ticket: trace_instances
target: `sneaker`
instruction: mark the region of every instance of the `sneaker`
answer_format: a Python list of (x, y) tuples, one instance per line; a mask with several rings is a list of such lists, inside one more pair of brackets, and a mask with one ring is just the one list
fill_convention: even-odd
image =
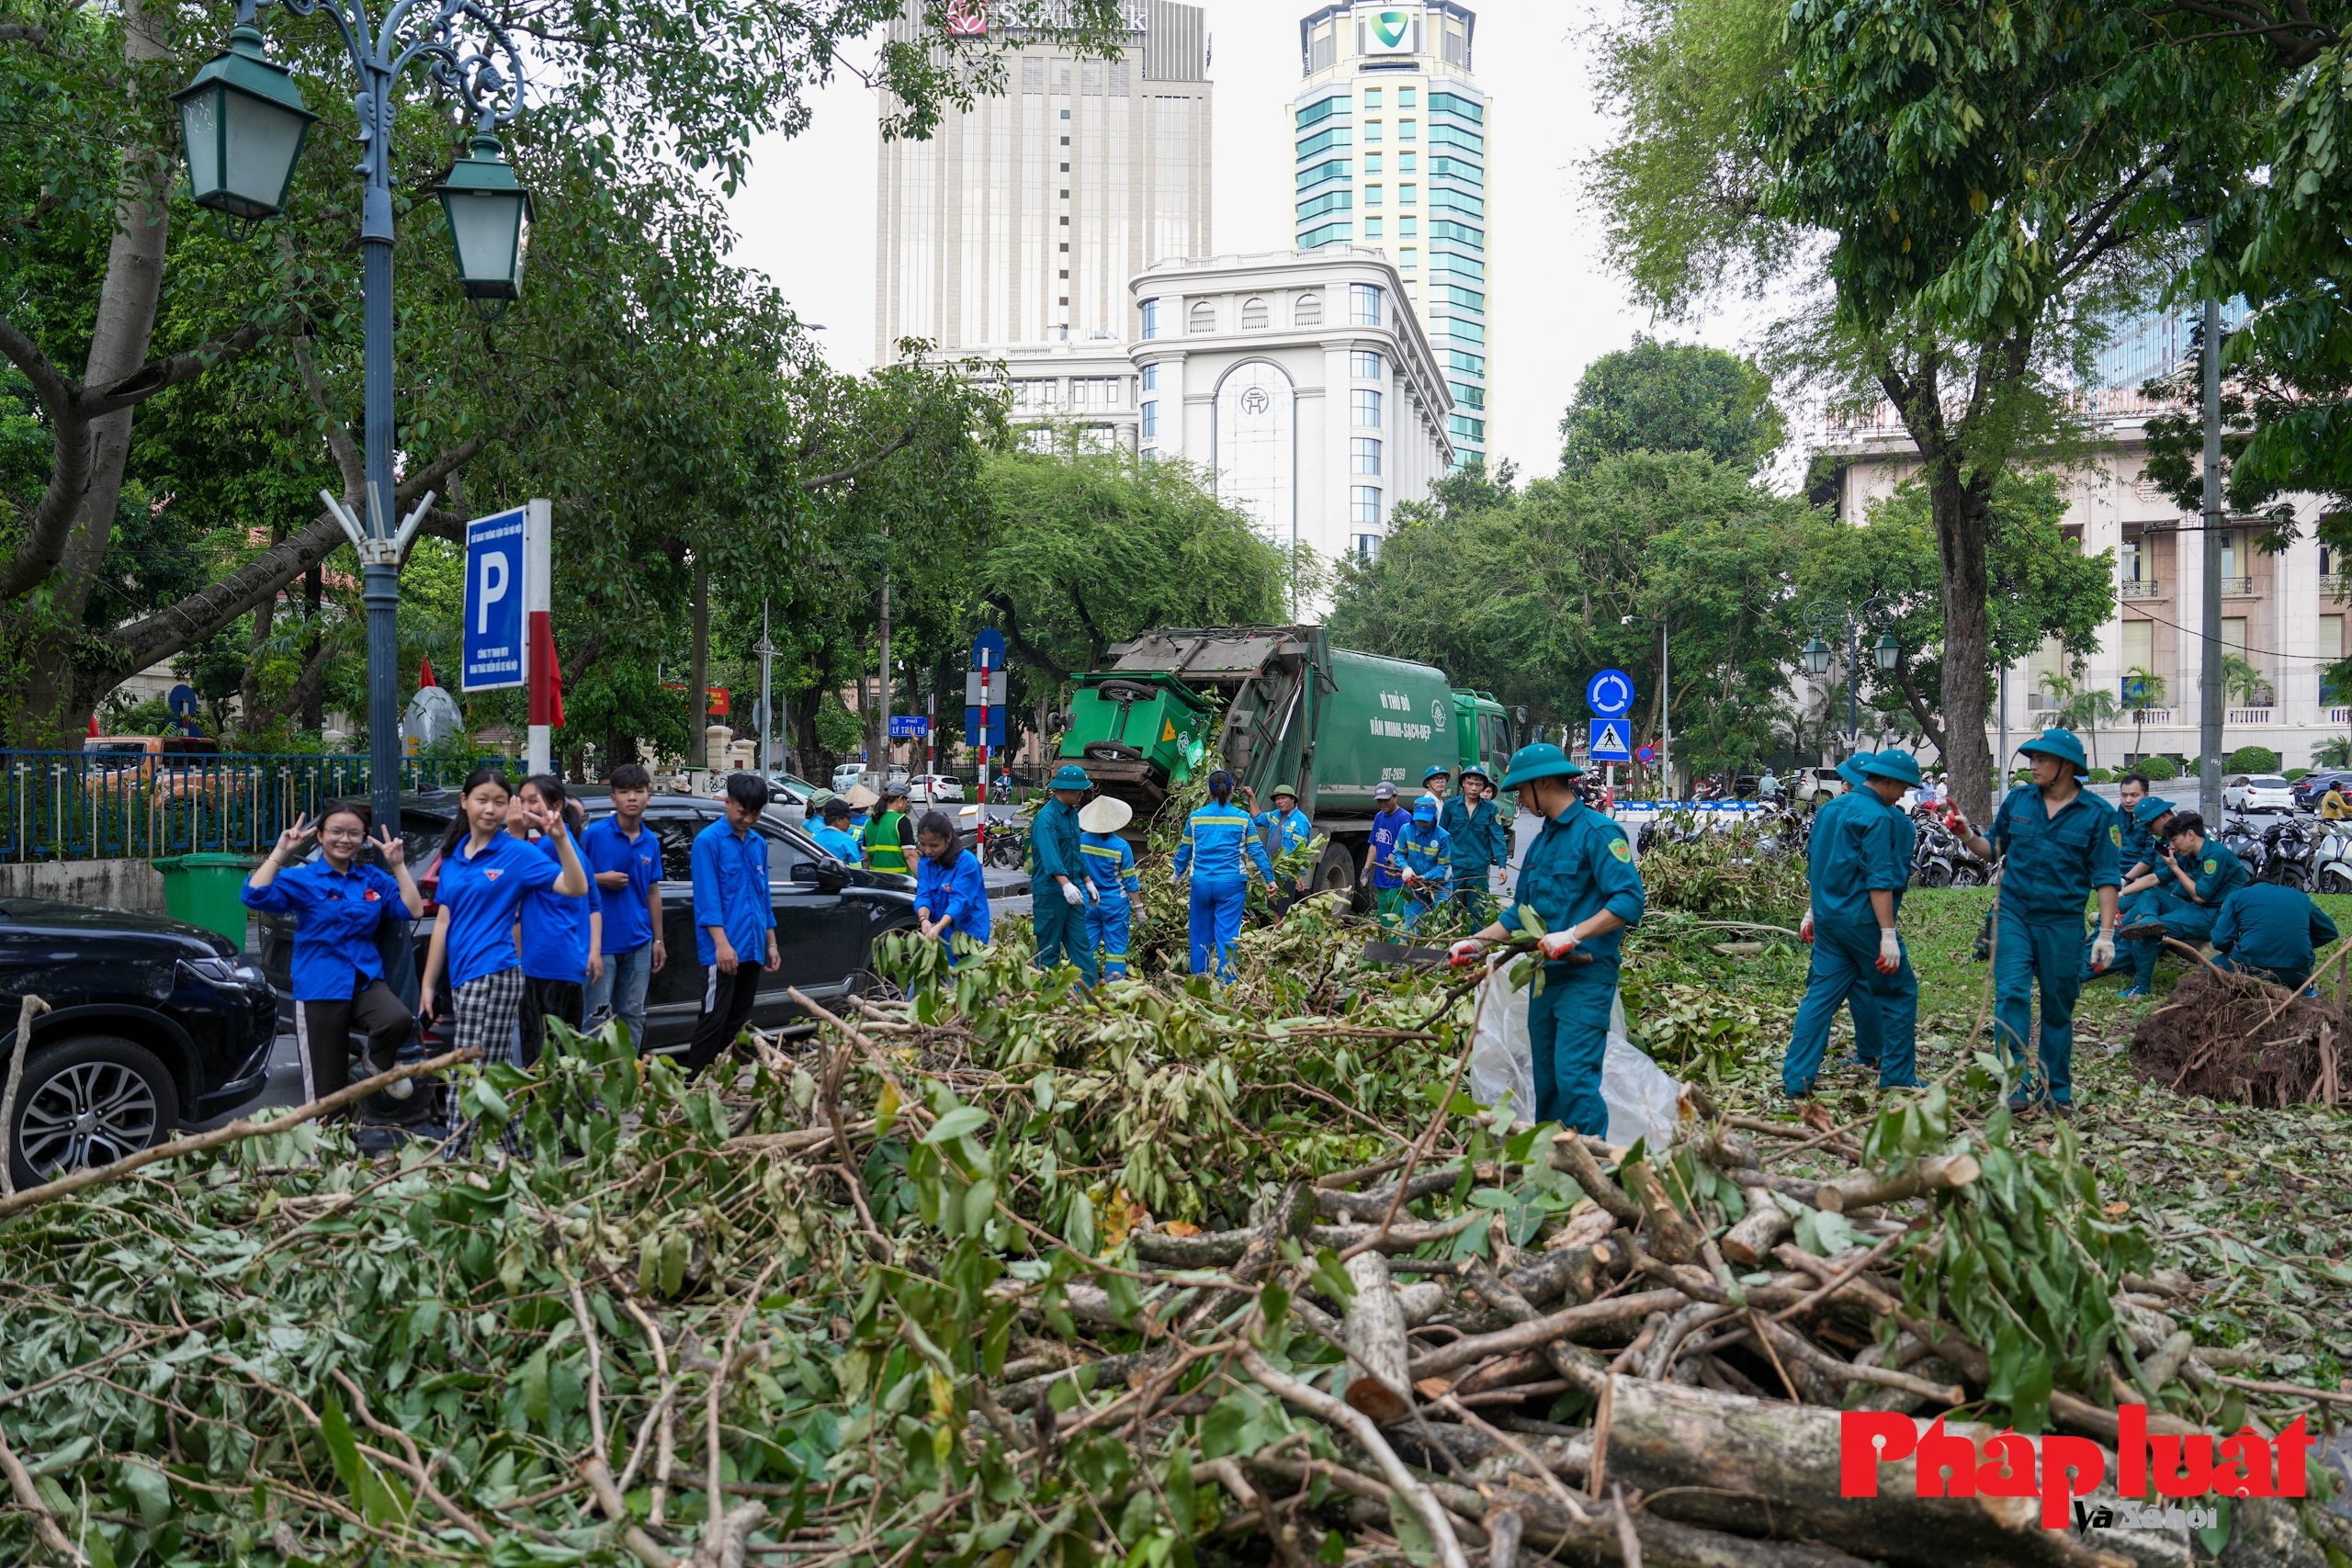
[(2159, 940), (2169, 933), (2161, 921), (2139, 923), (2119, 929), (2115, 934), (2118, 940), (2130, 941)]
[(2148, 987), (2134, 984), (2128, 987), (2118, 995), (2125, 998), (2144, 998), (2151, 996), (2153, 991)]

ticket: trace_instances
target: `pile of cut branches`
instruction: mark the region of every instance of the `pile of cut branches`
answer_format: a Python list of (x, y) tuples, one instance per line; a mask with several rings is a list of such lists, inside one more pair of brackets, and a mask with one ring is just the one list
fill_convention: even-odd
[(2199, 963), (2180, 979), (2164, 1004), (2141, 1020), (2132, 1037), (2131, 1057), (2136, 1070), (2178, 1093), (2229, 1102), (2278, 1107), (2306, 1103), (2340, 1104), (2347, 1096), (2346, 1012), (2341, 1004)]
[[(1854, 1407), (1939, 1416), (1993, 1460), (2002, 1425), (2113, 1439), (2127, 1404), (2158, 1434), (2255, 1427), (2298, 1392), (2232, 1378), (2247, 1353), (2202, 1348), (2177, 1324), (2188, 1284), (2156, 1273), (2139, 1230), (2109, 1220), (2066, 1129), (2031, 1147), (2000, 1110), (1971, 1129), (1935, 1089), (1848, 1128), (1708, 1115), (1658, 1150), (1493, 1124), (1458, 1091), (1473, 999), (1443, 979), (1364, 969), (1335, 933), (1307, 964), (1222, 991), (1133, 984), (1082, 996), (999, 954), (940, 974), (921, 948), (895, 952), (907, 1000), (859, 1003), (797, 1048), (766, 1039), (724, 1084), (633, 1059), (610, 1036), (564, 1037), (536, 1068), (469, 1072), (462, 1102), (487, 1134), (514, 1122), (524, 1158), (412, 1151), (371, 1166), (315, 1123), (270, 1132), (36, 1203), (0, 1223), (0, 1457), (17, 1502), (0, 1515), (0, 1560), (133, 1563), (784, 1563), (818, 1568), (1392, 1562), (1805, 1565), (2186, 1561), (2186, 1532), (2043, 1530), (2035, 1497), (1919, 1498), (1897, 1464), (1871, 1498), (1841, 1495), (1838, 1413)], [(2255, 1497), (2218, 1526), (2242, 1562), (2319, 1562), (2306, 1534), (2341, 1527), (2308, 1504)]]

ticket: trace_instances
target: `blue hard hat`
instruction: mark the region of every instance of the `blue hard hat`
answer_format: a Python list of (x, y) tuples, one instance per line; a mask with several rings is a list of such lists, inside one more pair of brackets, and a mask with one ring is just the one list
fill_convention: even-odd
[(1849, 787), (1861, 788), (1865, 779), (1864, 765), (1875, 757), (1877, 753), (1858, 751), (1838, 765), (1835, 772)]
[(1091, 781), (1082, 768), (1074, 763), (1063, 763), (1049, 782), (1048, 788), (1052, 790), (1085, 790), (1091, 787)]
[(1514, 788), (1543, 777), (1576, 778), (1582, 776), (1585, 770), (1567, 757), (1559, 747), (1547, 743), (1534, 743), (1521, 748), (1513, 754), (1503, 784), (1504, 788)]
[(1861, 765), (1860, 772), (1868, 777), (1892, 779), (1910, 788), (1919, 787), (1921, 777), (1916, 758), (1907, 750), (1892, 749), (1876, 754)]
[(2080, 739), (2072, 731), (2062, 728), (2050, 728), (2020, 744), (2017, 749), (2019, 753), (2036, 753), (2052, 756), (2069, 761), (2079, 775), (2087, 772), (2086, 753)]
[(1427, 796), (1417, 799), (1412, 805), (1412, 817), (1415, 821), (1435, 821), (1439, 813), (1438, 802)]

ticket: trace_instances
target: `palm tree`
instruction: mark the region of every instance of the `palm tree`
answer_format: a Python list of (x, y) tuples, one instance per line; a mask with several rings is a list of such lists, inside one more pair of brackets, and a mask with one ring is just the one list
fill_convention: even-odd
[(2095, 685), (2075, 693), (2060, 711), (2060, 722), (2069, 728), (2086, 730), (2090, 737), (2093, 766), (2098, 767), (2097, 733), (2101, 725), (2112, 725), (2120, 719), (2122, 710), (2115, 694), (2102, 685)]
[(2240, 654), (2224, 649), (2222, 656), (2222, 673), (2225, 694), (2237, 699), (2246, 706), (2267, 705), (2271, 689), (2266, 674)]

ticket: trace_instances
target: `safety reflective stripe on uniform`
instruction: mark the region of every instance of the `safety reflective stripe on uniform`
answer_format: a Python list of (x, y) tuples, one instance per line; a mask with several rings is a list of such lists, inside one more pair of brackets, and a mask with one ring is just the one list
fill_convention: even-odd
[(316, 1091), (314, 1070), (311, 1053), (307, 1005), (298, 1000), (294, 1006), (298, 1056), (300, 1064), (303, 1084), (303, 1103), (313, 1103), (319, 1097)]
[(1082, 854), (1096, 856), (1117, 862), (1121, 857), (1118, 851), (1114, 848), (1081, 844), (1080, 849)]

